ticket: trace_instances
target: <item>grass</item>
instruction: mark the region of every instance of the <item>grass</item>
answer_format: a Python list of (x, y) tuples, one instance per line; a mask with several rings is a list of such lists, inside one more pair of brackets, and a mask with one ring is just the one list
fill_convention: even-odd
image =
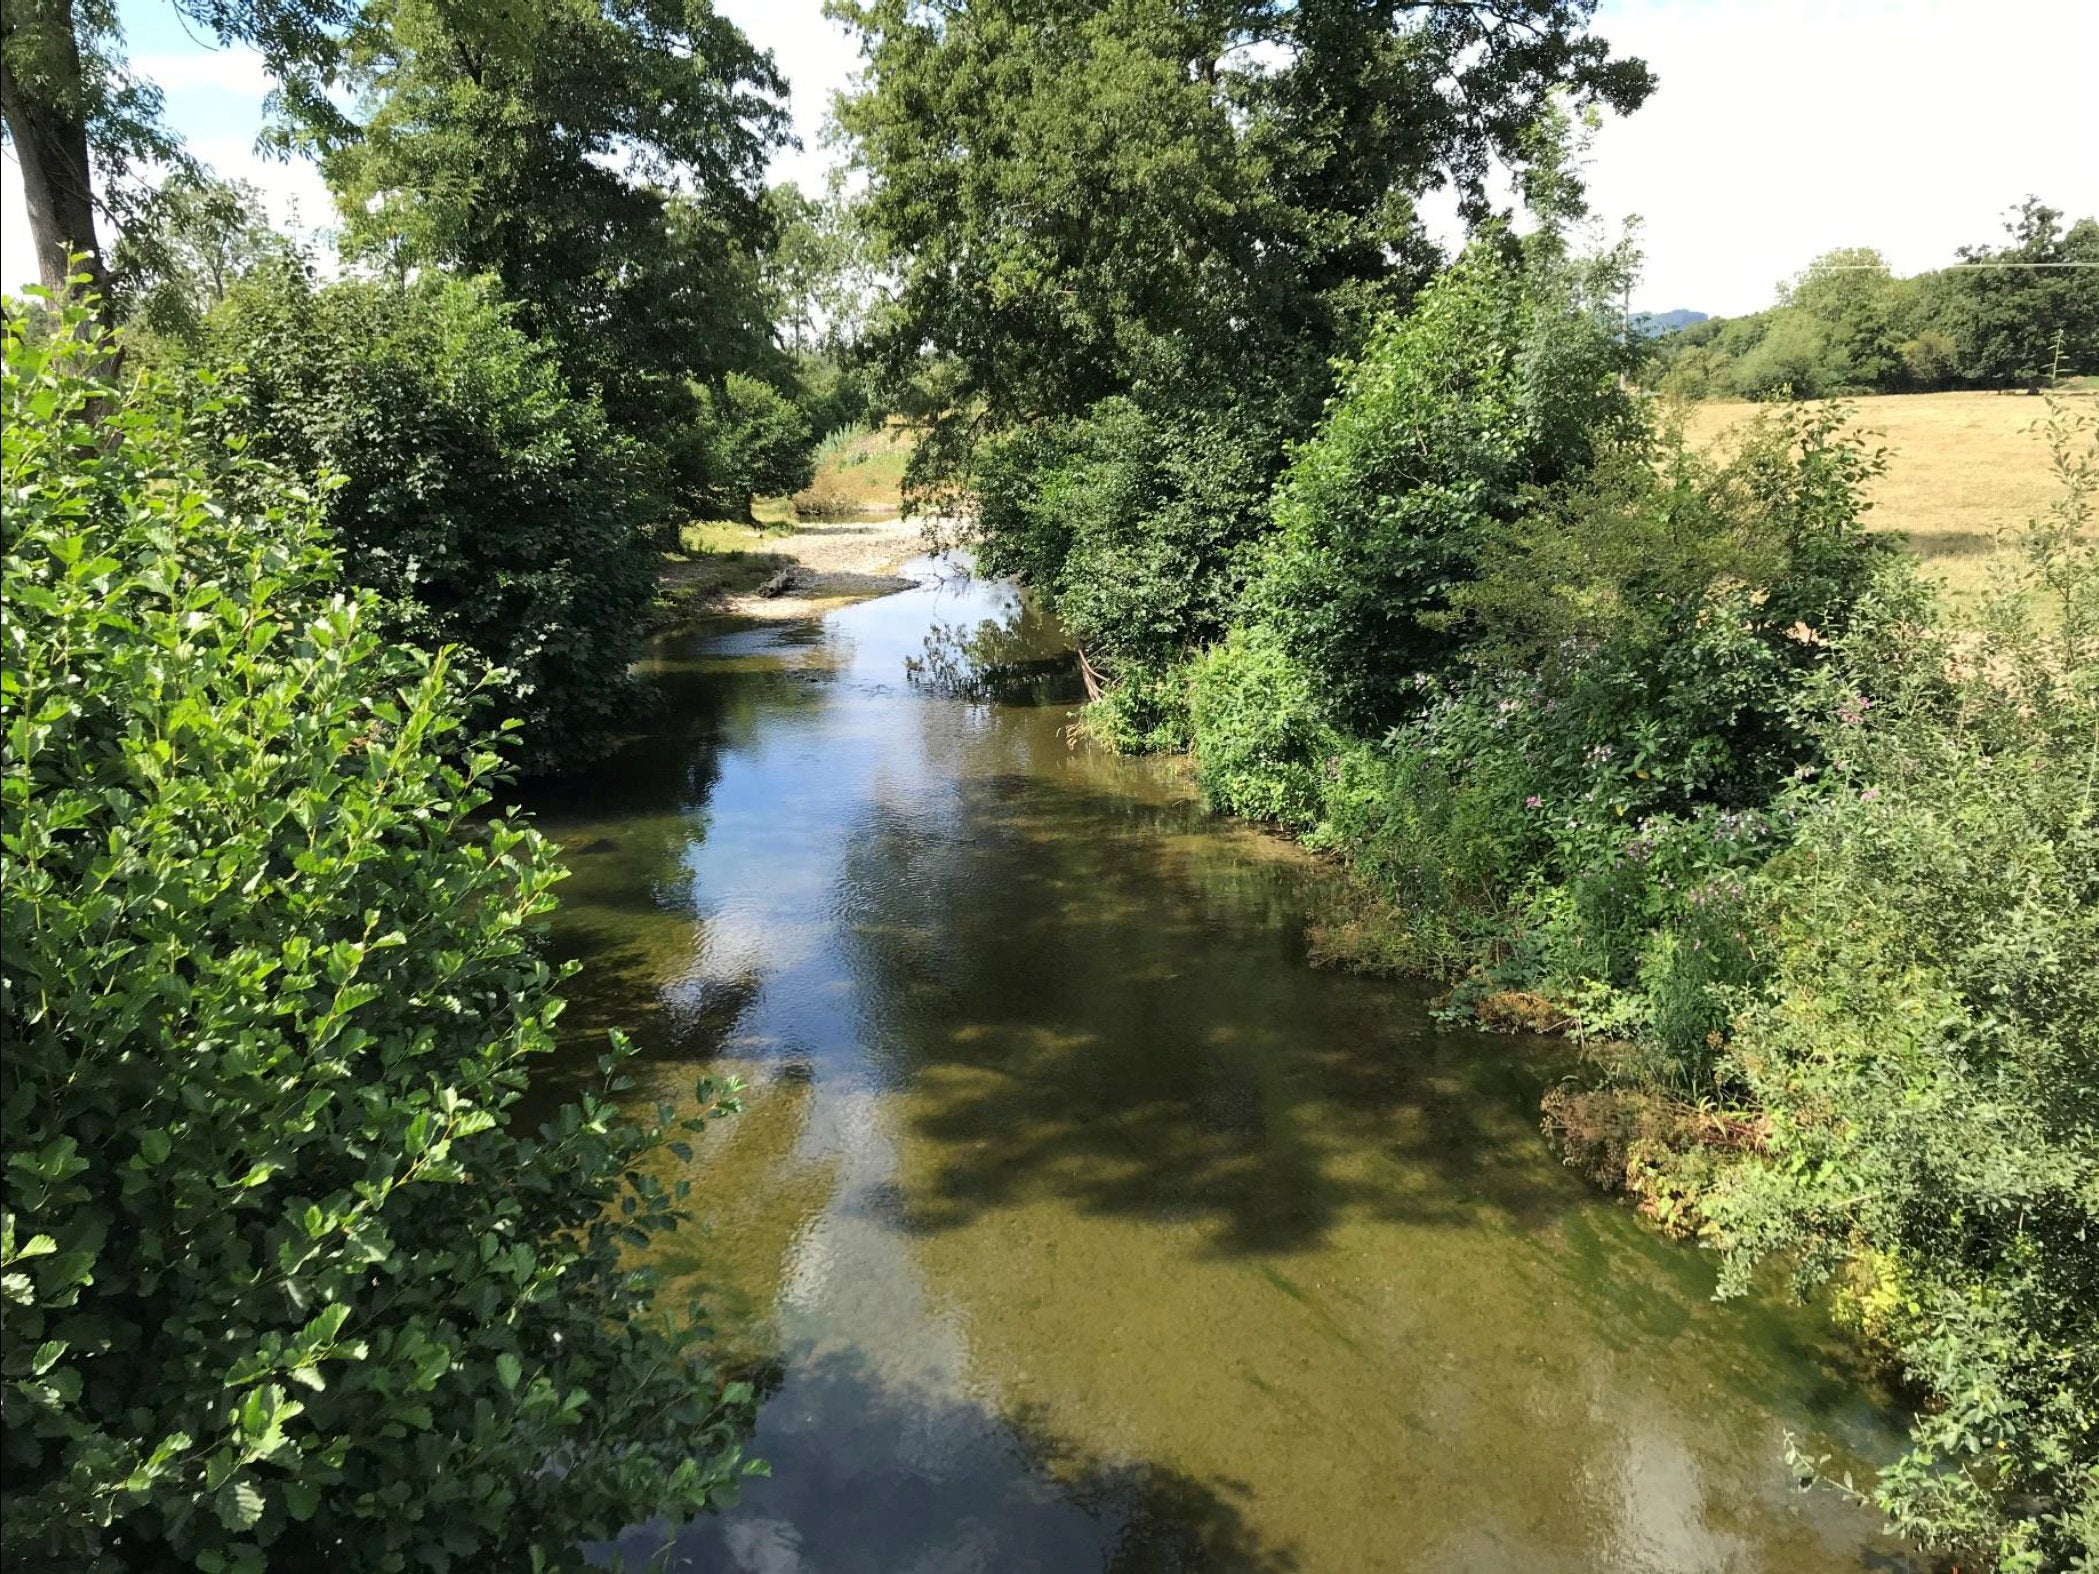
[(862, 518), (895, 516), (900, 510), (903, 474), (911, 452), (910, 433), (902, 426), (886, 425), (876, 429), (835, 433), (818, 446), (816, 478), (793, 502), (797, 517)]
[[(1872, 490), (1871, 526), (1904, 532), (1908, 543), (1957, 600), (1973, 596), (1987, 585), (2000, 548), (1995, 533), (2016, 530), (2045, 512), (2058, 495), (2044, 442), (2034, 428), (2046, 415), (2044, 400), (2018, 394), (1960, 392), (1856, 398), (1856, 422), (1889, 450), (1889, 468)], [(1691, 407), (1685, 435), (1697, 446), (1707, 446), (1760, 408), (1741, 401), (1712, 401)], [(2062, 394), (2083, 407), (2099, 402), (2092, 392), (2079, 389)]]

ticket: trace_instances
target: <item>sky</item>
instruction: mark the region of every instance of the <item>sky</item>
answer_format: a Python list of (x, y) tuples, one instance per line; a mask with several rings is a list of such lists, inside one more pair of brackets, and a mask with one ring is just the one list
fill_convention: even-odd
[[(1606, 122), (1588, 152), (1590, 202), (1606, 229), (1638, 214), (1647, 267), (1631, 302), (1637, 310), (1688, 308), (1718, 315), (1758, 310), (1812, 257), (1838, 246), (1874, 245), (1902, 275), (1950, 261), (1957, 245), (1998, 240), (2005, 211), (2030, 192), (2075, 215), (2099, 214), (2099, 0), (1602, 0), (1595, 28), (1621, 51), (1646, 59), (1660, 77), (1656, 93), (1635, 115)], [(166, 0), (119, 0), (136, 69), (165, 89), (167, 117), (201, 159), (262, 189), (277, 223), (310, 232), (330, 221), (328, 194), (310, 165), (262, 160), (253, 152), (268, 84), (253, 53), (213, 49), (189, 32)], [(773, 173), (817, 190), (834, 153), (821, 140), (831, 94), (847, 85), (859, 61), (854, 43), (821, 13), (821, 0), (716, 0), (761, 47), (771, 49), (789, 82), (801, 149), (781, 154)], [(12, 149), (0, 174), (0, 279), (12, 287), (36, 274)], [(1456, 233), (1446, 205), (1430, 213), (1446, 240)]]

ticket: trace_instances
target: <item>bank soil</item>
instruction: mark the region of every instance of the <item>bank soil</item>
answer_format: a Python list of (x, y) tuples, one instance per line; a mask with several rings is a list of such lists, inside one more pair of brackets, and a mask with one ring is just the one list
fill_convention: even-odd
[(659, 583), (659, 601), (666, 623), (697, 613), (725, 613), (769, 622), (807, 618), (845, 603), (910, 588), (915, 582), (896, 573), (902, 563), (926, 550), (923, 522), (907, 518), (798, 526), (786, 531), (775, 528), (711, 527), (703, 550), (666, 557)]

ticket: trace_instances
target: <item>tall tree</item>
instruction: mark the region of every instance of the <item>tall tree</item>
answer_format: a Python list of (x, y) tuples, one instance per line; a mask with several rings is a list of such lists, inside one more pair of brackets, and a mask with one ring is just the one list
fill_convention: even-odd
[[(25, 197), (42, 280), (47, 287), (61, 287), (77, 254), (98, 288), (108, 279), (96, 222), (98, 214), (121, 223), (151, 192), (147, 176), (170, 164), (185, 164), (178, 142), (160, 121), (161, 95), (127, 70), (115, 0), (12, 0), (0, 14), (0, 112), (23, 173)], [(339, 36), (355, 11), (349, 0), (175, 0), (175, 10), (227, 44), (241, 43), (259, 50), (285, 107), (319, 121), (334, 113), (326, 93)]]
[(952, 357), (960, 373), (951, 403), (995, 426), (1042, 416), (1073, 416), (1110, 394), (1174, 385), (1195, 401), (1265, 388), (1299, 429), (1316, 413), (1333, 353), (1354, 341), (1373, 310), (1423, 276), (1436, 260), (1414, 208), (1423, 193), (1452, 186), (1469, 216), (1485, 216), (1493, 164), (1524, 165), (1530, 128), (1554, 95), (1629, 111), (1651, 90), (1651, 74), (1586, 32), (1595, 0), (970, 0), (834, 0), (834, 12), (862, 34), (865, 82), (839, 109), (871, 178), (866, 215), (880, 250), (900, 274), (900, 296), (882, 331), (896, 372), (928, 350)]
[(784, 86), (770, 59), (705, 0), (530, 0), (505, 12), (502, 34), (462, 26), (457, 10), (436, 0), (371, 0), (345, 43), (345, 74), (359, 98), (351, 126), (317, 116), (308, 123), (345, 214), (347, 249), (405, 269), (440, 264), (498, 276), (526, 332), (553, 343), (572, 382), (599, 395), (613, 421), (663, 447), (694, 418), (694, 382), (715, 384), (774, 353), (755, 257), (771, 234), (761, 175), (769, 153), (785, 139)]
[(2039, 385), (2060, 361), (2063, 372), (2099, 371), (2099, 222), (2083, 218), (2064, 230), (2062, 212), (2029, 195), (2005, 223), (2008, 245), (1962, 247), (1959, 254), (1964, 266), (1953, 275), (1954, 287), (1946, 293), (1945, 320), (1958, 347), (1958, 371), (1963, 379), (1988, 386)]

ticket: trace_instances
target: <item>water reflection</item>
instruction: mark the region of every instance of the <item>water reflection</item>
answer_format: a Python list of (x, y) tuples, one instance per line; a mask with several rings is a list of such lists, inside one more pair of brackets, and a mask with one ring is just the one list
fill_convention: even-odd
[(1171, 766), (1106, 759), (1071, 745), (1063, 726), (1075, 681), (1053, 627), (1007, 591), (931, 576), (924, 588), (787, 629), (713, 628), (663, 642), (654, 664), (664, 719), (595, 781), (539, 808), (576, 868), (556, 939), (589, 967), (572, 1021), (638, 1027), (648, 1053), (642, 1095), (676, 1094), (703, 1067), (743, 1075), (748, 1110), (707, 1139), (693, 1163), (704, 1219), (662, 1265), (751, 1365), (778, 1375), (753, 1448), (775, 1468), (732, 1512), (686, 1527), (637, 1528), (631, 1550), (671, 1543), (674, 1567), (715, 1570), (1802, 1570), (1903, 1566), (1858, 1511), (1791, 1492), (1780, 1458), (1788, 1427), (1865, 1464), (1891, 1449), (1888, 1422), (1824, 1325), (1776, 1302), (1715, 1307), (1708, 1261), (1655, 1239), (1552, 1161), (1534, 1126), (1549, 1048), (1442, 1029), (1407, 988), (1307, 968), (1303, 932), (1327, 876), (1291, 849), (1201, 817)]

